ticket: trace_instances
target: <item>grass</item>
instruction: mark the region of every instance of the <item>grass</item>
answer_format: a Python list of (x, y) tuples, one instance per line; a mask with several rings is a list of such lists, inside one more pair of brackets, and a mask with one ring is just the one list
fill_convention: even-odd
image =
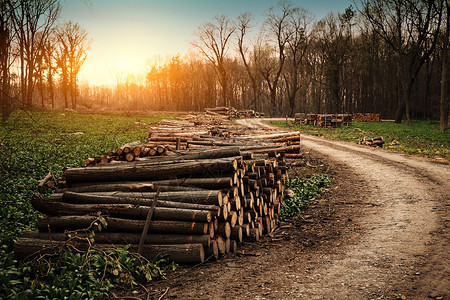
[(152, 117), (91, 114), (85, 114), (73, 112), (51, 111), (16, 111), (10, 117), (0, 128), (0, 266), (0, 299), (5, 290), (13, 290), (20, 278), (11, 280), (11, 276), (16, 277), (23, 273), (24, 267), (14, 261), (12, 252), (15, 241), (25, 229), (36, 229), (37, 222), (40, 216), (32, 207), (29, 201), (40, 179), (44, 178), (50, 170), (57, 176), (61, 175), (64, 167), (73, 167), (82, 166), (85, 158), (102, 155), (116, 149), (125, 143), (137, 140), (144, 142), (148, 136), (148, 129), (152, 123), (159, 122), (162, 118), (173, 119), (175, 115), (157, 115)]
[(439, 157), (448, 159), (450, 156), (450, 131), (441, 132), (439, 129), (439, 123), (430, 121), (413, 121), (413, 126), (408, 126), (406, 122), (397, 124), (392, 121), (372, 122), (355, 122), (350, 126), (345, 126), (338, 128), (322, 128), (311, 125), (299, 125), (292, 122), (278, 121), (274, 121), (270, 123), (278, 126), (285, 127), (305, 133), (318, 136), (320, 135), (326, 138), (336, 140), (352, 142), (357, 142), (364, 136), (372, 137), (381, 136), (385, 141), (384, 148), (409, 154), (435, 158)]
[(34, 228), (36, 217), (29, 203), (30, 198), (38, 182), (51, 170), (57, 176), (61, 175), (64, 167), (71, 167), (82, 166), (85, 158), (105, 154), (128, 142), (138, 140), (144, 142), (148, 136), (148, 125), (159, 121), (164, 118), (171, 118), (175, 116), (165, 115), (158, 115), (153, 117), (133, 116), (111, 116), (96, 114), (84, 114), (72, 112), (38, 111), (29, 112), (17, 111), (10, 118), (7, 123), (0, 127), (0, 139), (3, 145), (0, 149), (0, 173), (1, 177), (0, 188), (0, 226), (1, 230), (0, 237), (3, 244), (9, 244), (11, 240), (17, 237), (23, 229)]

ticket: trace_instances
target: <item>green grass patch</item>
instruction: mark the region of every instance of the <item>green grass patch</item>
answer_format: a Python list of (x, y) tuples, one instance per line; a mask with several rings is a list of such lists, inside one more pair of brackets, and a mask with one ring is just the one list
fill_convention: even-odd
[(285, 221), (307, 207), (316, 198), (323, 193), (325, 187), (329, 187), (332, 183), (332, 179), (329, 175), (325, 174), (318, 174), (320, 175), (315, 175), (308, 179), (298, 178), (291, 179), (286, 182), (285, 188), (293, 190), (295, 194), (295, 197), (286, 199), (283, 202), (281, 209), (280, 220)]
[(439, 129), (439, 123), (430, 121), (413, 121), (413, 126), (408, 126), (406, 121), (400, 124), (395, 123), (392, 121), (370, 122), (355, 122), (350, 126), (345, 126), (338, 128), (322, 128), (311, 125), (299, 125), (292, 122), (276, 121), (270, 122), (275, 125), (288, 128), (313, 135), (321, 135), (329, 139), (352, 142), (358, 142), (363, 136), (372, 137), (381, 136), (385, 141), (384, 148), (392, 150), (419, 156), (449, 158), (450, 156), (450, 131), (441, 132)]
[[(93, 114), (59, 111), (15, 111), (10, 117), (6, 123), (0, 126), (0, 240), (1, 244), (0, 257), (3, 268), (0, 277), (0, 284), (5, 284), (8, 279), (5, 273), (12, 274), (17, 272), (13, 270), (21, 267), (13, 259), (12, 251), (14, 242), (25, 229), (36, 229), (37, 222), (40, 216), (31, 206), (30, 199), (38, 182), (51, 170), (56, 176), (61, 175), (64, 167), (75, 167), (82, 166), (85, 158), (102, 155), (116, 149), (125, 143), (137, 140), (145, 142), (148, 136), (148, 128), (162, 119), (174, 119), (176, 115), (166, 115), (162, 114), (150, 117), (144, 116), (130, 116)], [(0, 292), (0, 299), (5, 290)]]

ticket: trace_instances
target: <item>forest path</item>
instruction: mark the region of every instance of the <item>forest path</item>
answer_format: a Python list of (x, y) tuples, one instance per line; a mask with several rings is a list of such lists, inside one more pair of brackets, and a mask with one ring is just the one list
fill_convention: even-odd
[[(335, 182), (317, 203), (306, 210), (291, 225), (283, 226), (259, 243), (244, 244), (240, 249), (240, 254), (230, 254), (217, 261), (192, 268), (180, 269), (168, 280), (152, 286), (156, 299), (164, 292), (166, 297), (185, 299), (450, 299), (449, 214), (450, 170), (448, 165), (429, 160), (343, 142), (332, 141), (306, 135), (301, 136), (302, 151), (310, 151), (313, 158), (319, 158), (332, 169)], [(238, 122), (251, 128), (274, 128), (260, 119), (245, 119)]]
[[(341, 164), (340, 168), (346, 168), (364, 182), (363, 191), (365, 195), (361, 214), (352, 216), (365, 231), (359, 238), (357, 243), (346, 246), (344, 257), (328, 257), (323, 266), (311, 274), (316, 280), (307, 285), (301, 284), (303, 290), (321, 290), (320, 294), (339, 298), (382, 297), (385, 291), (393, 288), (393, 283), (401, 284), (397, 288), (413, 298), (439, 297), (445, 295), (448, 299), (450, 288), (450, 275), (448, 237), (450, 182), (450, 169), (448, 165), (436, 163), (427, 160), (382, 150), (346, 143), (326, 140), (308, 135), (302, 135), (301, 143), (303, 152), (308, 149), (315, 153), (319, 153), (335, 163)], [(268, 127), (261, 120), (248, 120), (248, 125), (261, 128)], [(351, 204), (352, 199), (346, 201)], [(409, 290), (403, 290), (407, 286)]]

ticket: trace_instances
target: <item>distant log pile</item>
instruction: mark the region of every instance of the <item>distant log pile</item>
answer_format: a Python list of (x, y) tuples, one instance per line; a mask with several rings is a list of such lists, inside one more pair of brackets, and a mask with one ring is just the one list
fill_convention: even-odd
[(243, 241), (258, 241), (263, 234), (272, 232), (277, 226), (288, 167), (283, 155), (299, 155), (301, 135), (297, 132), (281, 132), (270, 133), (258, 131), (251, 132), (247, 129), (233, 124), (210, 126), (192, 126), (177, 130), (172, 129), (184, 122), (193, 122), (182, 120), (161, 123), (149, 131), (149, 143), (160, 143), (165, 146), (174, 147), (173, 143), (185, 146), (175, 150), (171, 148), (162, 156), (145, 157), (136, 161), (85, 168), (67, 168), (56, 192), (47, 199), (36, 193), (31, 200), (33, 207), (46, 215), (39, 221), (39, 232), (26, 232), (16, 245), (15, 254), (20, 259), (47, 251), (66, 240), (68, 231), (86, 228), (95, 220), (99, 212), (107, 216), (108, 228), (95, 236), (96, 246), (102, 248), (132, 244), (131, 250), (136, 251), (148, 215), (158, 191), (158, 195), (144, 242), (143, 255), (150, 259), (158, 253), (165, 253), (178, 263), (196, 263), (204, 261), (206, 257), (216, 257), (234, 250)]
[(88, 158), (84, 160), (85, 166), (95, 166), (126, 161), (130, 162), (133, 161), (138, 160), (141, 158), (156, 156), (161, 156), (166, 155), (168, 150), (169, 150), (166, 146), (155, 143), (149, 143), (145, 145), (138, 141), (130, 143), (124, 145), (118, 149), (110, 152), (106, 155), (102, 155), (98, 157), (94, 158)]
[(249, 109), (243, 110), (238, 110), (232, 107), (227, 107), (221, 106), (223, 107), (205, 108), (205, 113), (212, 114), (217, 114), (227, 116), (234, 118), (259, 118), (265, 115), (263, 114), (265, 113), (258, 112), (254, 110)]
[(307, 114), (306, 117), (306, 124), (311, 125), (322, 127), (335, 128), (343, 126), (348, 126), (352, 124), (352, 115), (348, 114)]
[(380, 148), (382, 148), (385, 142), (382, 137), (377, 137), (373, 138), (363, 137), (358, 143), (358, 144), (375, 147)]
[(294, 120), (295, 124), (305, 124), (305, 121), (306, 117), (305, 113), (296, 113), (294, 116)]
[(358, 122), (380, 122), (381, 120), (380, 114), (370, 113), (354, 113), (353, 116), (353, 121)]

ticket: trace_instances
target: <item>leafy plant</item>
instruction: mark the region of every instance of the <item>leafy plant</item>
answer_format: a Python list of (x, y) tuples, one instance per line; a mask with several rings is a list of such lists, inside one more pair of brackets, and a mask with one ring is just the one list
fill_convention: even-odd
[[(165, 278), (167, 273), (176, 269), (177, 265), (165, 256), (159, 254), (151, 261), (136, 253), (128, 252), (130, 245), (120, 248), (113, 248), (105, 250), (95, 248), (95, 232), (107, 228), (107, 219), (103, 216), (99, 215), (89, 228), (81, 231), (81, 233), (76, 231), (67, 233), (69, 238), (62, 247), (55, 248), (53, 253), (42, 255), (29, 262), (21, 263), (16, 267), (17, 262), (10, 260), (6, 270), (2, 270), (1, 276), (0, 295), (4, 295), (9, 299), (101, 299), (107, 296), (110, 289), (116, 285), (127, 286), (131, 288), (141, 283), (145, 283), (155, 279)], [(80, 244), (87, 246), (87, 250), (80, 250)]]
[(281, 209), (280, 219), (284, 221), (293, 216), (305, 208), (318, 196), (322, 194), (324, 189), (332, 184), (332, 179), (329, 175), (323, 174), (319, 174), (321, 175), (316, 175), (308, 179), (298, 178), (291, 179), (287, 181), (286, 185), (286, 189), (290, 189), (294, 191), (296, 197), (284, 199)]

